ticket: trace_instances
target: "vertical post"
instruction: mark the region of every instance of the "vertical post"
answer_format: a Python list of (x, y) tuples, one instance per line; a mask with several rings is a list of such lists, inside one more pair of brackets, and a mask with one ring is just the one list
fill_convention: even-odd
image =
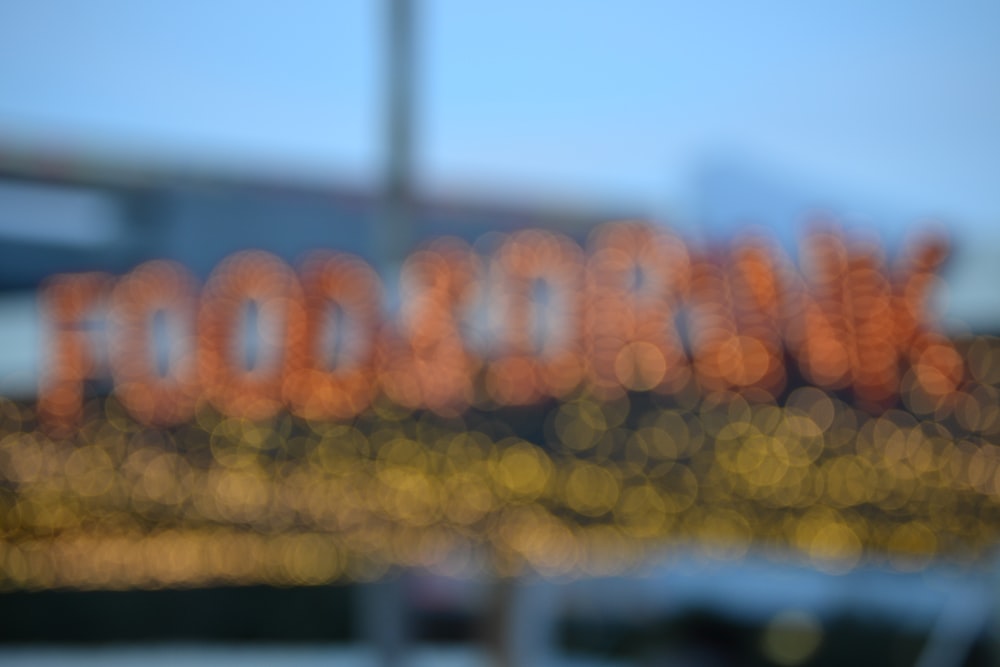
[[(413, 32), (414, 0), (385, 0), (385, 82), (384, 171), (379, 215), (376, 228), (376, 249), (390, 307), (398, 308), (398, 280), (400, 268), (412, 241), (413, 193), (412, 173), (413, 161), (413, 87), (414, 45)], [(383, 580), (367, 584), (362, 589), (359, 609), (363, 636), (374, 647), (380, 666), (397, 667), (405, 658), (406, 644), (410, 639), (410, 623), (404, 572), (396, 576), (387, 575)]]
[(414, 0), (387, 0), (386, 69), (385, 164), (382, 219), (379, 230), (382, 257), (381, 261), (388, 268), (397, 269), (412, 243), (413, 205), (413, 131), (415, 47), (413, 29), (415, 6)]
[(399, 577), (387, 573), (382, 580), (367, 583), (363, 585), (358, 609), (362, 635), (373, 651), (380, 667), (397, 667), (402, 664), (406, 654), (409, 637), (409, 622), (406, 595), (406, 588), (402, 573)]

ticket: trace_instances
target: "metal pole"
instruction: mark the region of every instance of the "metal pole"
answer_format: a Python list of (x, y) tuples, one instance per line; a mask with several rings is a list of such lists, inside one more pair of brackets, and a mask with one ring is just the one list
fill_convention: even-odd
[[(413, 191), (412, 177), (413, 89), (414, 46), (413, 31), (414, 0), (387, 0), (385, 5), (386, 17), (385, 31), (386, 86), (384, 140), (384, 177), (380, 211), (376, 229), (378, 260), (389, 292), (388, 301), (392, 304), (401, 265), (412, 243)], [(373, 645), (380, 664), (385, 667), (397, 667), (404, 659), (411, 632), (404, 572), (364, 586), (361, 593), (360, 608), (363, 635)]]
[(413, 132), (415, 47), (413, 26), (415, 10), (415, 0), (388, 0), (387, 12), (386, 89), (385, 166), (383, 203), (383, 219), (380, 227), (382, 260), (388, 268), (397, 269), (413, 241)]

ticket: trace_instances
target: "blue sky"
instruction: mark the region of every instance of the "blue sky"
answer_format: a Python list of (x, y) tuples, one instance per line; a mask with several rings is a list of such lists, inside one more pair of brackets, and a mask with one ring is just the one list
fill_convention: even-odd
[[(941, 215), (962, 238), (1000, 237), (1000, 2), (679, 2), (570, 0), (482, 2), (427, 0), (419, 4), (419, 157), (421, 185), (431, 191), (477, 191), (617, 204), (690, 223), (696, 215), (697, 175), (706, 164), (733, 159), (786, 177), (792, 190), (873, 201), (909, 216)], [(360, 1), (114, 0), (14, 0), (0, 4), (0, 142), (134, 157), (157, 164), (195, 163), (222, 169), (290, 170), (311, 178), (373, 183), (381, 160), (381, 2)]]

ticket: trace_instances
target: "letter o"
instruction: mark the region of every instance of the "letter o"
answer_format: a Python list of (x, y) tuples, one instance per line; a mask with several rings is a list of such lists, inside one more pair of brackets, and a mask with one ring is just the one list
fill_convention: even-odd
[(190, 273), (178, 264), (166, 261), (152, 261), (139, 266), (120, 280), (112, 295), (114, 338), (113, 353), (110, 357), (110, 368), (115, 385), (115, 394), (130, 413), (139, 421), (149, 426), (169, 426), (188, 420), (193, 414), (199, 391), (196, 359), (196, 343), (192, 335), (186, 343), (180, 341), (181, 353), (177, 359), (171, 359), (166, 373), (161, 375), (156, 367), (155, 350), (151, 348), (154, 317), (157, 311), (186, 322), (193, 334), (196, 325), (197, 309), (197, 285)]
[[(291, 356), (302, 348), (288, 334), (302, 332), (303, 304), (301, 287), (295, 274), (284, 262), (275, 256), (261, 251), (244, 251), (231, 256), (218, 266), (210, 277), (203, 293), (198, 321), (199, 329), (198, 361), (201, 384), (209, 401), (222, 412), (230, 416), (252, 419), (263, 419), (273, 416), (283, 406), (283, 384), (286, 368), (296, 368), (300, 363)], [(237, 362), (232, 346), (241, 322), (242, 310), (248, 302), (257, 303), (262, 322), (278, 322), (279, 328), (261, 337), (267, 351), (277, 358), (272, 363), (249, 368)]]

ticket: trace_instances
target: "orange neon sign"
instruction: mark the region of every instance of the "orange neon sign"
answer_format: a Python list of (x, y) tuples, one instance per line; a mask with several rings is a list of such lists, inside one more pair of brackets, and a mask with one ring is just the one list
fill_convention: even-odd
[[(849, 389), (861, 405), (877, 409), (895, 400), (903, 374), (912, 370), (924, 391), (939, 398), (956, 391), (965, 369), (951, 342), (934, 330), (926, 301), (945, 251), (940, 241), (920, 240), (890, 267), (878, 247), (851, 240), (830, 229), (815, 231), (805, 240), (800, 271), (778, 247), (761, 236), (748, 235), (723, 248), (696, 252), (668, 230), (641, 223), (610, 223), (595, 230), (585, 251), (565, 236), (535, 229), (511, 234), (485, 259), (462, 241), (444, 238), (413, 254), (403, 267), (399, 316), (384, 318), (382, 284), (373, 269), (357, 256), (321, 252), (306, 259), (296, 271), (275, 256), (259, 251), (237, 253), (218, 266), (202, 289), (183, 267), (164, 261), (148, 262), (120, 278), (94, 273), (57, 275), (41, 294), (53, 345), (40, 386), (39, 411), (50, 425), (69, 428), (80, 418), (87, 380), (110, 376), (115, 394), (137, 420), (153, 426), (189, 421), (199, 400), (206, 400), (225, 414), (259, 420), (286, 408), (308, 419), (346, 419), (363, 412), (380, 393), (401, 406), (452, 416), (475, 404), (518, 405), (564, 396), (582, 386), (601, 399), (630, 391), (675, 392), (694, 383), (704, 391), (738, 390), (748, 395), (777, 396), (794, 375), (826, 389)], [(257, 362), (238, 359), (242, 317), (249, 306), (257, 313)], [(158, 364), (153, 342), (156, 318), (176, 325), (167, 365)], [(96, 316), (107, 323), (107, 362), (95, 352), (87, 320)], [(330, 358), (328, 340), (342, 346), (351, 331), (350, 359)], [(485, 330), (486, 345), (472, 344), (469, 327)], [(540, 306), (539, 290), (548, 295), (548, 307)]]

